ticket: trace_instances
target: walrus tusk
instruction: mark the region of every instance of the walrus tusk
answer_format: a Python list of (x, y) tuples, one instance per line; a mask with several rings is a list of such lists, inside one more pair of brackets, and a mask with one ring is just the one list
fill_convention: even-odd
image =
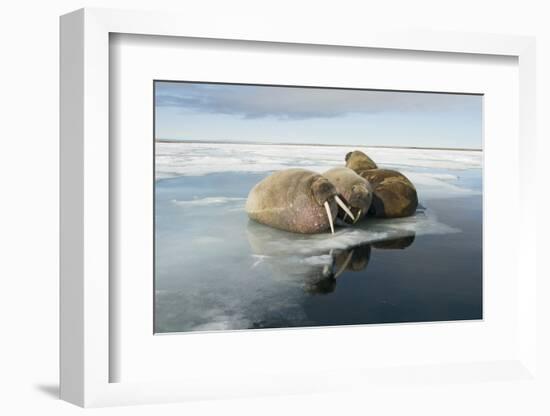
[(334, 228), (333, 224), (332, 215), (328, 201), (325, 201), (324, 205), (328, 218), (329, 221), (332, 234), (334, 234)]
[(360, 217), (361, 213), (362, 210), (360, 208), (357, 214), (357, 217), (354, 221), (355, 224)]
[(347, 214), (351, 217), (352, 220), (355, 220), (355, 218), (352, 213), (349, 209), (341, 200), (338, 196), (335, 196), (335, 200), (337, 203), (345, 212)]

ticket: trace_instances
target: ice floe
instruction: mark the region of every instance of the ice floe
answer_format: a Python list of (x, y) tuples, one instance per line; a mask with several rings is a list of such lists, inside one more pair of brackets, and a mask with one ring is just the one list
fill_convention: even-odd
[[(156, 158), (156, 179), (162, 179), (180, 176), (202, 176), (215, 173), (265, 173), (293, 167), (300, 167), (321, 173), (335, 166), (343, 165), (346, 153), (359, 148), (367, 153), (383, 168), (397, 169), (409, 177), (418, 189), (421, 201), (432, 198), (465, 196), (479, 194), (479, 191), (470, 189), (459, 184), (457, 174), (448, 173), (449, 170), (458, 172), (482, 168), (482, 152), (477, 151), (423, 149), (413, 149), (337, 146), (313, 146), (200, 143), (174, 143), (158, 142)], [(195, 201), (174, 201), (179, 205), (198, 205), (221, 204), (230, 202), (220, 197)]]
[(456, 233), (461, 231), (440, 222), (427, 210), (419, 210), (416, 215), (410, 217), (394, 219), (368, 219), (354, 227), (338, 228), (334, 235), (326, 233), (306, 235), (291, 233), (275, 229), (250, 221), (247, 228), (247, 237), (253, 253), (262, 256), (287, 256), (291, 255), (306, 256), (325, 254), (332, 250), (343, 250), (360, 245), (418, 235), (428, 235)]

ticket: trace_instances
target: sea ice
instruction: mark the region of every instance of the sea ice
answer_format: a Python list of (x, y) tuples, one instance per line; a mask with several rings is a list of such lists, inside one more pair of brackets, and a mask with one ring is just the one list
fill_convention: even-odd
[(353, 146), (268, 145), (217, 143), (178, 143), (156, 142), (156, 179), (184, 175), (195, 176), (223, 172), (266, 172), (293, 167), (301, 167), (319, 171), (323, 171), (332, 167), (344, 164), (344, 156), (350, 151), (361, 150), (370, 155), (381, 167), (406, 167), (452, 169), (458, 170), (480, 168), (482, 164), (482, 152), (478, 151), (384, 148)]
[[(378, 245), (387, 244), (385, 248), (405, 248), (420, 236), (442, 235), (441, 240), (466, 238), (468, 232), (444, 223), (439, 217), (453, 220), (452, 224), (465, 215), (477, 215), (481, 189), (482, 152), (412, 149), (392, 149), (351, 147), (187, 143), (157, 143), (156, 184), (155, 321), (159, 332), (226, 330), (259, 327), (307, 326), (312, 324), (304, 307), (312, 294), (333, 292), (337, 274), (351, 264), (358, 269), (365, 268), (369, 262), (371, 246), (375, 253)], [(416, 185), (421, 205), (413, 217), (387, 220), (369, 218), (353, 227), (337, 227), (334, 235), (327, 233), (311, 235), (294, 234), (274, 229), (249, 220), (244, 210), (247, 195), (253, 184), (274, 170), (299, 167), (321, 172), (344, 163), (345, 153), (355, 149), (364, 149), (380, 166), (401, 171)], [(458, 197), (477, 197), (466, 201), (467, 213), (454, 200), (433, 201)], [(451, 254), (443, 248), (440, 255), (451, 259), (464, 252), (457, 254), (457, 246), (453, 246)], [(411, 248), (420, 252), (423, 241), (420, 237)], [(431, 254), (425, 254), (424, 262), (429, 262)]]
[[(218, 143), (177, 143), (157, 142), (156, 147), (156, 180), (180, 176), (201, 176), (216, 173), (265, 173), (293, 167), (300, 167), (321, 173), (335, 166), (343, 165), (345, 155), (350, 151), (358, 149), (366, 152), (383, 168), (396, 169), (408, 176), (418, 189), (421, 200), (430, 198), (453, 197), (477, 194), (480, 192), (457, 184), (458, 176), (440, 170), (462, 172), (474, 169), (480, 169), (482, 165), (482, 152), (477, 151), (424, 149), (409, 149), (350, 146), (267, 145)], [(214, 199), (200, 202), (180, 202), (198, 204), (218, 203)]]

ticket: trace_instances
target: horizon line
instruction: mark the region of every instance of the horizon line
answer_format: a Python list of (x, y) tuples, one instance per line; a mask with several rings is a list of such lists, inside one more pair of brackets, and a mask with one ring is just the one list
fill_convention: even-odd
[(351, 147), (355, 146), (377, 148), (391, 148), (414, 149), (439, 150), (473, 151), (482, 151), (482, 148), (435, 147), (423, 146), (403, 146), (381, 145), (342, 144), (329, 144), (307, 143), (270, 142), (246, 141), (213, 140), (201, 140), (179, 139), (155, 138), (155, 142), (164, 143), (198, 143), (221, 144), (238, 144), (261, 145), (279, 145), (302, 146), (313, 146), (336, 147)]

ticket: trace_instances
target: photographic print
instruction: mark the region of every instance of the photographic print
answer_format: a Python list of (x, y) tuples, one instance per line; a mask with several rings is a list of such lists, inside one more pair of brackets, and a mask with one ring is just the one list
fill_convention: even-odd
[(482, 319), (482, 285), (483, 95), (469, 94), (172, 81), (154, 81), (155, 213), (154, 323), (156, 333), (332, 326)]

